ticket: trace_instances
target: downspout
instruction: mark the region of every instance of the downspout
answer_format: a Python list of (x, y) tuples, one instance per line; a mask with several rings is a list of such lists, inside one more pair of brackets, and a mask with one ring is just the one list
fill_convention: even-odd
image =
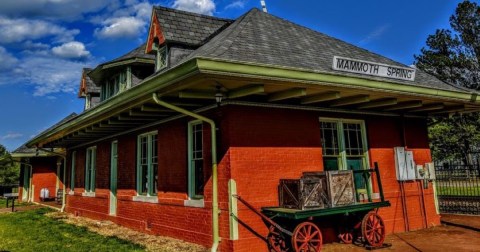
[(217, 173), (217, 158), (216, 135), (216, 126), (214, 121), (210, 119), (192, 112), (168, 103), (163, 101), (158, 97), (156, 93), (153, 93), (153, 99), (157, 104), (185, 115), (190, 116), (197, 119), (210, 124), (211, 132), (211, 142), (212, 164), (212, 230), (213, 242), (211, 250), (212, 252), (217, 251), (219, 244), (220, 240), (219, 233), (219, 219), (218, 196)]
[(48, 153), (58, 156), (62, 158), (63, 158), (63, 185), (62, 202), (62, 206), (60, 211), (63, 212), (66, 206), (66, 197), (65, 199), (66, 193), (65, 177), (66, 173), (66, 155), (59, 153), (46, 149), (38, 147), (37, 146), (37, 150), (41, 150)]

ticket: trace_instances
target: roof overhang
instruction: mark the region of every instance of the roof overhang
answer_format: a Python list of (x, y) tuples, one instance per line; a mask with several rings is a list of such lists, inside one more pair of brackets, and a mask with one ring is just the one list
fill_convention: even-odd
[(59, 147), (74, 146), (110, 137), (121, 132), (128, 132), (174, 118), (178, 118), (178, 114), (158, 106), (152, 100), (152, 94), (156, 93), (164, 99), (190, 110), (199, 110), (216, 105), (215, 96), (219, 91), (228, 103), (247, 104), (264, 104), (276, 107), (293, 107), (309, 109), (382, 114), (389, 115), (424, 116), (457, 112), (471, 112), (480, 110), (480, 103), (476, 93), (442, 90), (363, 78), (267, 65), (254, 64), (242, 62), (224, 61), (206, 58), (194, 58), (157, 75), (148, 78), (138, 85), (103, 102), (93, 109), (85, 111), (74, 119), (45, 132), (28, 142), (26, 146), (36, 146)]
[(134, 57), (136, 58), (131, 58), (119, 61), (103, 64), (98, 66), (88, 74), (97, 85), (100, 85), (101, 82), (104, 77), (108, 72), (113, 71), (118, 67), (130, 65), (151, 65), (155, 64), (155, 60), (153, 59), (142, 58)]

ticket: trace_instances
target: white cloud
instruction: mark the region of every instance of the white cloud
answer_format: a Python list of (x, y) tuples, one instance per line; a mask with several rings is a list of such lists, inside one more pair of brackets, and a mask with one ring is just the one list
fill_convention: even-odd
[(123, 17), (119, 18), (113, 18), (105, 20), (104, 24), (105, 26), (101, 28), (97, 28), (95, 31), (95, 35), (99, 38), (132, 38), (136, 37), (145, 32), (145, 28), (146, 22), (142, 20), (138, 19), (134, 17)]
[(216, 6), (213, 0), (175, 0), (173, 4), (173, 8), (202, 14), (211, 15), (215, 10)]
[(73, 40), (75, 35), (79, 34), (80, 30), (74, 29), (70, 30), (47, 21), (40, 20), (14, 19), (3, 17), (0, 16), (0, 34), (2, 34), (0, 37), (0, 43), (16, 43), (21, 42), (27, 40), (33, 40), (53, 36), (56, 42), (65, 42)]
[(100, 11), (110, 4), (113, 1), (107, 0), (84, 0), (80, 1), (76, 0), (0, 0), (0, 15), (5, 15), (13, 17), (23, 16), (36, 17), (44, 17), (48, 19), (56, 19), (71, 20), (69, 21), (80, 19), (85, 13), (92, 13)]
[(18, 59), (16, 58), (11, 54), (3, 47), (0, 46), (0, 71), (3, 69), (10, 69), (15, 66), (18, 62)]
[(238, 0), (236, 1), (235, 1), (231, 3), (224, 7), (226, 8), (223, 9), (233, 9), (237, 8), (241, 9), (244, 8), (245, 4), (245, 1), (243, 0)]
[(61, 92), (66, 93), (75, 93), (78, 88), (78, 85), (82, 69), (85, 67), (90, 67), (99, 64), (91, 59), (87, 62), (77, 61), (65, 58), (58, 58), (51, 54), (27, 54), (23, 57), (16, 60), (23, 62), (21, 64), (11, 65), (4, 68), (0, 68), (0, 85), (31, 85), (34, 89), (33, 96), (46, 96)]
[(5, 135), (0, 137), (0, 139), (4, 140), (13, 139), (17, 139), (23, 137), (23, 134), (14, 132), (10, 132)]
[(390, 24), (385, 24), (376, 28), (367, 35), (366, 37), (359, 41), (359, 43), (364, 45), (380, 37), (387, 31), (390, 26)]
[(84, 58), (89, 56), (90, 52), (85, 49), (85, 45), (83, 43), (75, 41), (65, 43), (59, 46), (55, 47), (52, 48), (52, 50), (53, 54), (63, 58)]
[(141, 36), (146, 32), (146, 27), (150, 19), (152, 9), (152, 5), (147, 1), (139, 2), (134, 0), (125, 1), (125, 5), (110, 13), (106, 13), (93, 17), (90, 21), (95, 24), (101, 24), (100, 28), (95, 29), (94, 35), (99, 38), (106, 39), (104, 38), (112, 39), (128, 37), (126, 38), (133, 38)]

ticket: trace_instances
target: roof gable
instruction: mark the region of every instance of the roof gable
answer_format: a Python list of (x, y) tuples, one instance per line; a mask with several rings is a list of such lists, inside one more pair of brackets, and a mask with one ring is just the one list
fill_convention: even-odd
[(160, 45), (166, 42), (169, 43), (177, 43), (197, 47), (201, 45), (213, 35), (217, 33), (233, 22), (233, 20), (204, 15), (178, 10), (158, 6), (153, 8), (147, 44), (145, 52), (150, 53), (153, 48), (153, 43), (157, 38)]
[(87, 74), (93, 70), (89, 68), (84, 68), (82, 72), (82, 77), (80, 82), (80, 86), (78, 94), (78, 97), (84, 97), (88, 94), (92, 93), (96, 94), (100, 93), (100, 88), (96, 86), (96, 85), (93, 81)]

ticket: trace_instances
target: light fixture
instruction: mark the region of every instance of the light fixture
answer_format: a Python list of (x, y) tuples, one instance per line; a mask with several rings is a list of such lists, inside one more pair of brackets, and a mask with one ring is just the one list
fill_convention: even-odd
[(221, 103), (224, 97), (224, 95), (221, 91), (220, 93), (220, 90), (216, 90), (218, 91), (215, 94), (215, 99), (218, 106), (220, 106)]

